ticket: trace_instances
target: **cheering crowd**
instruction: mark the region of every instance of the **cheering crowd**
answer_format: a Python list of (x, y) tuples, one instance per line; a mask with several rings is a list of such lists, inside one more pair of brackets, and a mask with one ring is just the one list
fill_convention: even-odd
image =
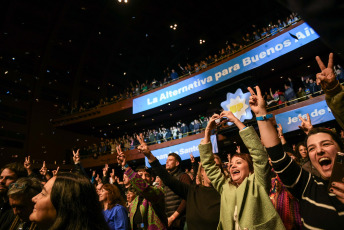
[[(94, 170), (90, 178), (81, 165), (79, 151), (73, 152), (74, 169), (69, 172), (62, 172), (58, 169), (49, 172), (44, 163), (42, 168), (38, 173), (33, 169), (30, 157), (26, 158), (24, 163), (15, 162), (2, 167), (0, 181), (1, 206), (0, 213), (0, 229), (174, 229), (206, 230), (213, 229), (341, 229), (344, 225), (344, 172), (336, 164), (344, 159), (342, 138), (332, 130), (320, 127), (313, 127), (309, 116), (300, 118), (300, 127), (306, 134), (305, 141), (291, 148), (283, 135), (283, 127), (274, 125), (271, 114), (267, 112), (266, 103), (259, 87), (247, 87), (251, 94), (249, 103), (257, 121), (260, 138), (253, 127), (247, 127), (229, 111), (224, 111), (211, 117), (207, 123), (202, 141), (199, 146), (200, 156), (199, 164), (191, 154), (192, 167), (188, 173), (182, 172), (180, 155), (173, 153), (169, 153), (165, 168), (151, 152), (142, 134), (135, 136), (139, 144), (138, 150), (146, 156), (151, 168), (139, 167), (135, 170), (130, 167), (120, 145), (116, 145), (116, 159), (124, 173), (118, 177), (106, 164), (101, 177)], [(331, 52), (327, 67), (318, 56), (316, 59), (321, 70), (317, 75), (316, 81), (326, 95), (326, 102), (340, 126), (344, 129), (343, 99), (344, 89), (336, 78), (333, 66), (333, 56)], [(223, 164), (219, 156), (212, 153), (211, 135), (216, 126), (232, 121), (237, 127), (241, 138), (249, 153), (242, 153), (239, 147), (236, 153), (228, 155), (229, 164)]]
[(188, 76), (193, 73), (195, 73), (207, 68), (212, 65), (258, 42), (284, 30), (286, 28), (297, 23), (301, 18), (295, 13), (293, 13), (284, 19), (280, 19), (273, 23), (272, 21), (267, 25), (265, 25), (260, 28), (253, 24), (241, 38), (237, 38), (231, 41), (227, 41), (225, 46), (212, 55), (207, 56), (195, 61), (193, 64), (187, 63), (183, 65), (179, 63), (174, 67), (167, 67), (159, 77), (141, 82), (138, 80), (128, 83), (124, 90), (115, 94), (113, 91), (113, 87), (110, 83), (106, 86), (109, 92), (108, 97), (101, 98), (99, 101), (82, 101), (78, 104), (76, 103), (70, 106), (64, 105), (60, 105), (60, 113), (63, 114), (82, 112), (95, 107), (102, 106), (130, 98), (170, 83), (180, 78)]

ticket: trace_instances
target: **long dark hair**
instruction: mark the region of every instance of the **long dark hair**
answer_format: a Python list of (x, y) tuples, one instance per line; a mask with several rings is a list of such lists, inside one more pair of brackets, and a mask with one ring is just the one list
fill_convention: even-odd
[(124, 206), (125, 208), (125, 202), (119, 190), (116, 185), (108, 184), (104, 184), (106, 185), (103, 185), (102, 189), (106, 190), (108, 193), (108, 208), (111, 209), (118, 204)]
[(299, 149), (302, 145), (303, 146), (305, 147), (307, 151), (307, 155), (306, 159), (309, 158), (308, 155), (308, 151), (307, 147), (304, 142), (301, 142), (297, 144), (295, 148), (295, 151), (294, 156), (296, 157), (297, 161), (301, 161), (303, 158), (300, 153)]
[(102, 211), (101, 205), (98, 200), (98, 196), (94, 187), (87, 178), (79, 174), (62, 172), (64, 173), (58, 173), (51, 192), (51, 201), (56, 210), (56, 219), (52, 226), (48, 229), (53, 230), (74, 230), (78, 229), (89, 230), (94, 230), (109, 229), (105, 221)]

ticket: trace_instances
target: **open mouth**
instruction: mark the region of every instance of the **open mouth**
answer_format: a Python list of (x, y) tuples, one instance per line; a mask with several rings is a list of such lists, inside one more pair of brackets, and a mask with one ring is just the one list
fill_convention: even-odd
[(240, 171), (238, 170), (234, 170), (232, 173), (232, 175), (236, 175), (240, 173)]
[(320, 166), (324, 169), (328, 169), (331, 165), (332, 162), (330, 158), (326, 157), (322, 157), (324, 158), (320, 158), (319, 161), (318, 160)]

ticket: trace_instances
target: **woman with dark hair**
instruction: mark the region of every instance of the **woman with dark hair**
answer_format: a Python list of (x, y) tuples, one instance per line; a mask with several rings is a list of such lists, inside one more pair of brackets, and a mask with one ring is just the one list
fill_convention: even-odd
[(59, 173), (49, 180), (38, 195), (31, 199), (35, 203), (33, 212), (30, 216), (30, 221), (35, 222), (40, 229), (59, 230), (77, 230), (81, 229), (86, 230), (100, 230), (109, 229), (101, 212), (101, 206), (98, 200), (98, 197), (94, 187), (87, 178), (81, 175), (72, 173)]
[[(275, 230), (285, 229), (282, 221), (271, 202), (268, 195), (271, 185), (271, 180), (270, 173), (271, 169), (266, 152), (260, 140), (253, 127), (247, 127), (229, 111), (223, 111), (220, 115), (214, 114), (209, 121), (206, 129), (204, 138), (199, 146), (201, 161), (207, 175), (214, 187), (221, 196), (220, 219), (219, 224), (217, 229), (277, 229)], [(222, 118), (226, 118), (224, 122), (232, 122), (238, 127), (240, 136), (251, 154), (238, 153), (232, 156), (230, 160), (229, 179), (225, 177), (215, 162), (210, 141), (211, 131), (216, 128), (216, 121)]]
[(306, 146), (304, 142), (301, 142), (297, 144), (295, 150), (295, 155), (298, 159), (297, 163), (298, 162), (302, 168), (314, 175), (318, 177), (322, 177), (321, 176), (318, 171), (314, 168), (310, 160), (308, 155), (308, 151)]
[(113, 230), (127, 230), (128, 228), (128, 213), (125, 207), (125, 203), (123, 198), (120, 193), (120, 191), (117, 187), (117, 186), (110, 184), (107, 184), (103, 185), (99, 195), (99, 201), (102, 202), (103, 208), (103, 212), (105, 219), (108, 224), (110, 229)]
[(261, 135), (262, 140), (270, 156), (273, 167), (283, 183), (293, 195), (299, 200), (302, 220), (303, 228), (308, 229), (337, 229), (344, 225), (344, 185), (343, 181), (337, 181), (333, 182), (328, 191), (329, 181), (331, 176), (336, 155), (343, 150), (343, 144), (338, 136), (334, 134), (331, 130), (323, 128), (314, 128), (310, 130), (305, 141), (311, 163), (317, 170), (322, 177), (315, 176), (303, 169), (284, 152), (276, 131), (271, 120), (269, 120), (265, 106), (265, 102), (261, 94), (260, 87), (256, 86), (257, 94), (250, 88), (249, 89), (251, 96), (249, 101), (252, 111), (256, 114), (258, 125)]

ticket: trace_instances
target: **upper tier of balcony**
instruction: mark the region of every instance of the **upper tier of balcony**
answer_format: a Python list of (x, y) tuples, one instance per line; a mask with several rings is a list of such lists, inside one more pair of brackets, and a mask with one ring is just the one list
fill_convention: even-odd
[[(59, 127), (66, 126), (83, 122), (106, 116), (113, 114), (118, 114), (118, 117), (125, 117), (129, 118), (135, 116), (132, 112), (133, 104), (133, 100), (140, 97), (150, 94), (178, 83), (201, 74), (227, 62), (243, 54), (244, 54), (257, 47), (260, 46), (276, 37), (288, 32), (294, 28), (305, 22), (300, 21), (299, 22), (284, 29), (278, 33), (267, 37), (251, 44), (243, 49), (236, 52), (215, 63), (207, 68), (203, 70), (193, 74), (186, 76), (182, 76), (177, 80), (169, 83), (161, 87), (156, 88), (148, 91), (137, 96), (130, 98), (114, 103), (98, 106), (85, 111), (64, 116), (53, 119), (52, 123), (55, 127)], [(220, 87), (221, 83), (212, 87)], [(111, 118), (114, 120), (116, 116)], [(137, 119), (139, 116), (136, 116)]]

